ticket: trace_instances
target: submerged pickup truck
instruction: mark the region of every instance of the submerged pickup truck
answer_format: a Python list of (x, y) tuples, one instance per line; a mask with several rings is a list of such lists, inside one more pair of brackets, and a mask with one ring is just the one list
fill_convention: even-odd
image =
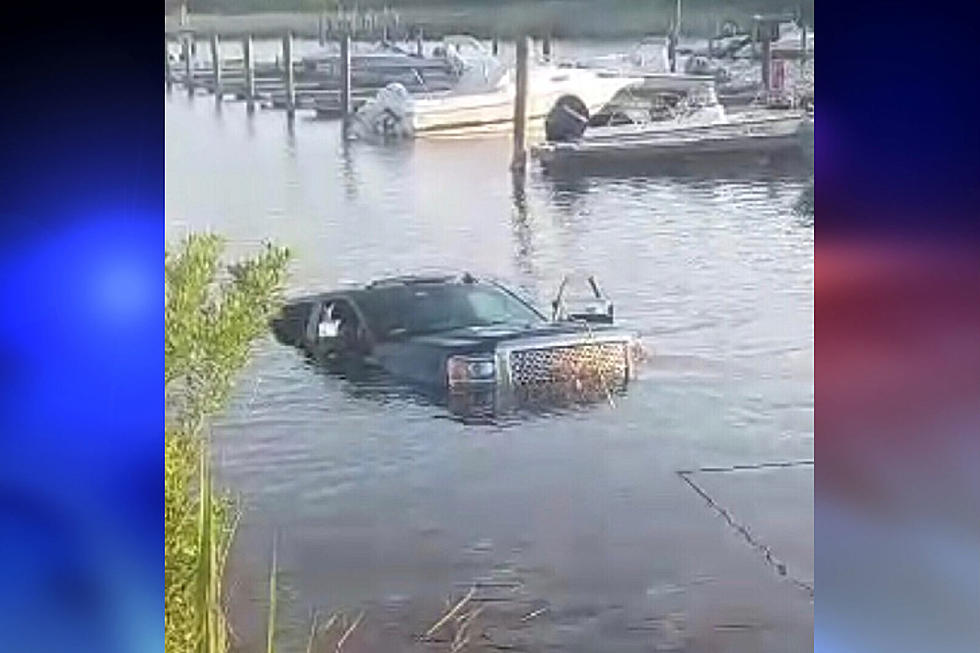
[(450, 396), (478, 396), (497, 406), (502, 398), (533, 394), (553, 387), (610, 389), (625, 387), (633, 377), (643, 351), (635, 334), (613, 325), (613, 307), (590, 276), (591, 300), (579, 311), (569, 310), (564, 297), (564, 281), (553, 304), (550, 318), (501, 283), (464, 273), (459, 275), (405, 276), (380, 279), (362, 287), (310, 295), (290, 300), (271, 324), (278, 341), (298, 347), (324, 363), (353, 362), (385, 370), (392, 375)]

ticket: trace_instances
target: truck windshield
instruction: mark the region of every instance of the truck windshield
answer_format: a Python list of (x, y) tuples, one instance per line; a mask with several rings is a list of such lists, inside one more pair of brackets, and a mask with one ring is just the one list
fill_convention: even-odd
[(467, 327), (498, 325), (527, 326), (543, 323), (546, 319), (532, 308), (503, 290), (491, 286), (467, 284), (418, 284), (374, 289), (366, 292), (358, 301), (373, 332), (380, 338), (444, 331)]

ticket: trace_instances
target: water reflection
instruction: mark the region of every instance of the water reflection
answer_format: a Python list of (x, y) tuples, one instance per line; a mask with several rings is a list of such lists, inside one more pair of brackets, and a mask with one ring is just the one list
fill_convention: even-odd
[(295, 158), (296, 154), (295, 116), (287, 114), (285, 122), (286, 140), (286, 149), (290, 158)]
[(556, 192), (575, 195), (581, 195), (588, 192), (590, 178), (608, 178), (638, 181), (661, 178), (669, 178), (710, 185), (717, 181), (778, 181), (807, 179), (813, 172), (802, 150), (791, 149), (786, 151), (758, 154), (731, 154), (669, 159), (647, 159), (582, 162), (572, 162), (558, 166), (542, 166), (543, 175), (552, 185)]
[(254, 140), (256, 135), (255, 117), (254, 106), (252, 105), (247, 105), (245, 125), (246, 127), (246, 133), (250, 141)]
[[(512, 171), (512, 200), (513, 210), (511, 214), (512, 230), (515, 242), (513, 252), (516, 267), (522, 279), (537, 279), (533, 262), (534, 258), (533, 230), (531, 226), (526, 190), (526, 176), (522, 173)], [(525, 295), (532, 295), (533, 291), (527, 284), (518, 282), (518, 286)]]
[(352, 151), (352, 145), (349, 139), (342, 132), (340, 140), (340, 159), (341, 175), (345, 198), (349, 201), (357, 200), (359, 183)]
[(794, 206), (794, 211), (799, 218), (799, 224), (810, 227), (814, 227), (815, 201), (814, 192), (815, 194), (814, 180), (811, 178), (809, 185), (804, 188)]
[(547, 179), (552, 191), (552, 200), (555, 206), (569, 213), (574, 212), (590, 191), (591, 181), (589, 175), (579, 171), (572, 172), (566, 171), (559, 171), (556, 175), (550, 171), (543, 171), (542, 176)]

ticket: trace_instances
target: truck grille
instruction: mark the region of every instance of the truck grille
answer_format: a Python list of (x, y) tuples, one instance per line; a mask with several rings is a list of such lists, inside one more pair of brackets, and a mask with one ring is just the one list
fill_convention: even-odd
[(531, 387), (544, 384), (558, 384), (572, 382), (607, 385), (622, 385), (626, 379), (626, 342), (589, 342), (580, 344), (511, 351), (509, 360), (512, 384), (517, 387)]

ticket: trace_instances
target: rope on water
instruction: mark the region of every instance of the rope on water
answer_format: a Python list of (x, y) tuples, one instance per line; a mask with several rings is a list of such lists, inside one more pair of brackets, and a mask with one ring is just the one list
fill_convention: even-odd
[(796, 578), (788, 573), (786, 564), (778, 559), (767, 545), (757, 540), (747, 527), (738, 521), (732, 513), (713, 498), (691, 477), (697, 473), (727, 472), (773, 468), (786, 468), (808, 466), (813, 466), (814, 460), (800, 460), (796, 461), (770, 462), (734, 465), (725, 467), (703, 467), (693, 470), (679, 470), (675, 472), (716, 511), (723, 517), (730, 527), (742, 536), (750, 546), (761, 554), (767, 563), (771, 567), (780, 575), (808, 594), (811, 600), (814, 596), (814, 587), (812, 583)]

